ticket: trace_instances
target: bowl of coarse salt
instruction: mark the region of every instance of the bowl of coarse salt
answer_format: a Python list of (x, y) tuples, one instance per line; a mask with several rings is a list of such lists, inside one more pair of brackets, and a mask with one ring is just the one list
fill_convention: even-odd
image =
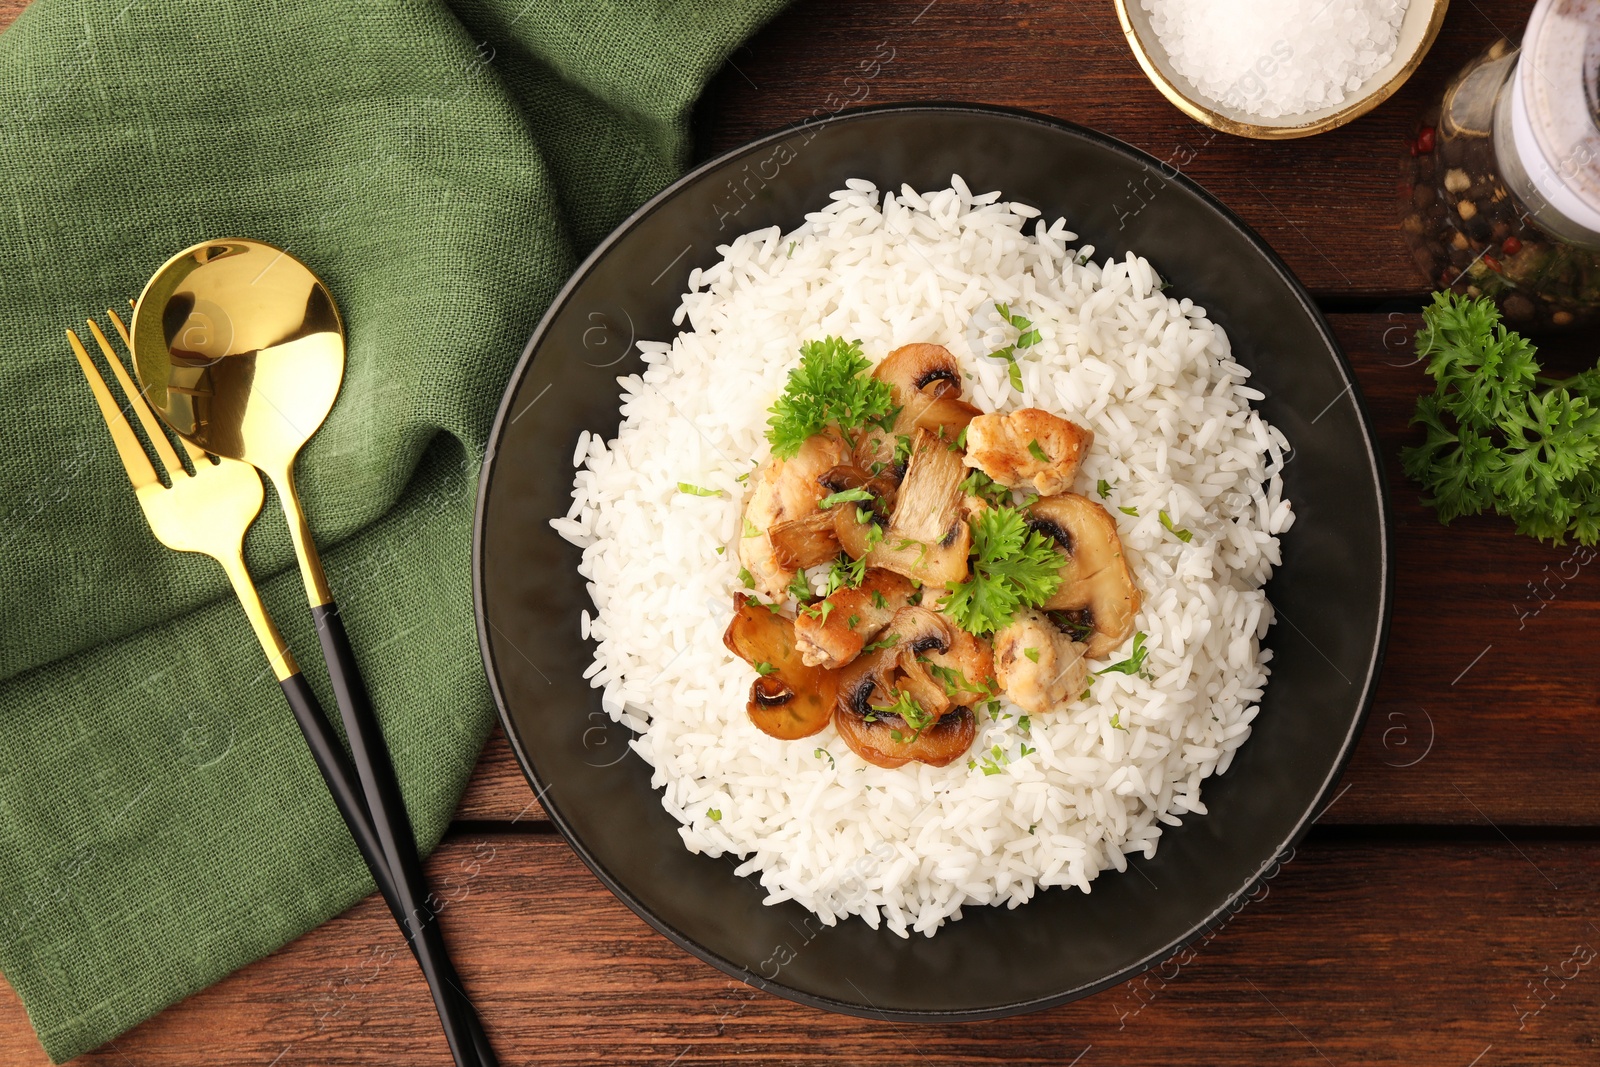
[(1298, 138), (1331, 130), (1362, 115), (1392, 95), (1414, 71), (1431, 46), (1443, 20), (1449, 0), (1114, 0), (1121, 26), (1140, 65), (1157, 88), (1181, 111), (1210, 127), (1239, 136), (1266, 139)]

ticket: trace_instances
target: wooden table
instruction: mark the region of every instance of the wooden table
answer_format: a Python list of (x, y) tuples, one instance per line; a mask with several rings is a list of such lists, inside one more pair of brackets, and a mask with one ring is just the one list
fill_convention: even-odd
[[(760, 133), (850, 103), (942, 99), (1010, 104), (1083, 123), (1173, 160), (1263, 234), (1318, 297), (1357, 369), (1388, 463), (1397, 521), (1397, 597), (1388, 659), (1369, 723), (1333, 802), (1283, 871), (1182, 967), (1171, 964), (1110, 992), (1050, 1011), (994, 1022), (912, 1028), (830, 1015), (755, 992), (674, 947), (609, 895), (545, 821), (500, 735), (491, 740), (449, 835), (428, 866), (449, 901), (445, 929), (504, 1063), (765, 1063), (1254, 1064), (1554, 1065), (1600, 1063), (1600, 657), (1600, 577), (1588, 554), (1515, 537), (1506, 522), (1484, 518), (1441, 528), (1395, 462), (1423, 376), (1407, 352), (1424, 290), (1399, 239), (1392, 207), (1403, 143), (1420, 110), (1462, 63), (1501, 34), (1519, 35), (1529, 4), (1515, 0), (1456, 0), (1432, 55), (1397, 97), (1353, 125), (1305, 142), (1255, 143), (1212, 134), (1172, 109), (1145, 80), (1120, 36), (1109, 0), (861, 0), (801, 0), (731, 59), (712, 85), (698, 116), (699, 155), (718, 153)], [(374, 898), (82, 1060), (107, 1065), (274, 1064), (449, 1064), (426, 991), (380, 900)], [(0, 1063), (45, 1063), (13, 994), (0, 992)], [(894, 57), (866, 81), (859, 63), (886, 50)], [(0, 0), (6, 22), (26, 1)]]

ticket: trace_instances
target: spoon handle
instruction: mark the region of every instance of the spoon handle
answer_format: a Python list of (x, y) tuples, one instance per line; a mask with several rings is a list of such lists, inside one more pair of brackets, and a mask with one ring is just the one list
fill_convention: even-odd
[(403, 913), (397, 920), (413, 941), (458, 1064), (494, 1067), (498, 1063), (487, 1041), (451, 963), (433, 914), (424, 903), (428, 897), (414, 836), (390, 757), (336, 605), (330, 600), (311, 608), (353, 759), (377, 835), (394, 879)]

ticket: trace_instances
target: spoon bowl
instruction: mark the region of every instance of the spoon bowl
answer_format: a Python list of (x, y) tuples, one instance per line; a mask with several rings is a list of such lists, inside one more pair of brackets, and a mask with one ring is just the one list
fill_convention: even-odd
[(342, 321), (329, 291), (309, 268), (289, 254), (263, 243), (240, 238), (199, 243), (169, 259), (149, 282), (138, 302), (131, 329), (137, 372), (152, 405), (175, 431), (208, 451), (254, 464), (277, 482), (290, 471), (301, 448), (326, 419), (340, 389), (345, 358)]

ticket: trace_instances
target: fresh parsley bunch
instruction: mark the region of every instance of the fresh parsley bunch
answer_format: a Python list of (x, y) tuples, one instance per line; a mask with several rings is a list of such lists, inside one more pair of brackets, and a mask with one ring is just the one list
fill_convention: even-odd
[(986, 635), (1006, 625), (1020, 609), (1040, 605), (1058, 590), (1063, 559), (1050, 537), (1028, 526), (1020, 510), (1005, 505), (985, 509), (972, 518), (973, 558), (969, 578), (952, 586), (942, 608), (960, 627), (975, 635)]
[(1488, 510), (1512, 519), (1521, 533), (1560, 544), (1570, 535), (1586, 546), (1600, 538), (1600, 486), (1594, 466), (1600, 455), (1600, 368), (1558, 382), (1541, 376), (1534, 345), (1504, 326), (1493, 302), (1440, 291), (1424, 314), (1424, 325), (1415, 338), (1416, 353), (1428, 359), (1427, 370), (1437, 383), (1434, 394), (1420, 398), (1412, 422), (1425, 428), (1423, 444), (1402, 450), (1404, 470), (1427, 491), (1423, 501), (1436, 509), (1442, 522)]
[(772, 405), (767, 435), (774, 455), (785, 459), (793, 457), (807, 439), (836, 423), (848, 441), (850, 431), (869, 423), (892, 424), (895, 412), (890, 385), (867, 374), (873, 364), (862, 353), (861, 343), (831, 336), (801, 345), (801, 363), (790, 372), (783, 395)]

